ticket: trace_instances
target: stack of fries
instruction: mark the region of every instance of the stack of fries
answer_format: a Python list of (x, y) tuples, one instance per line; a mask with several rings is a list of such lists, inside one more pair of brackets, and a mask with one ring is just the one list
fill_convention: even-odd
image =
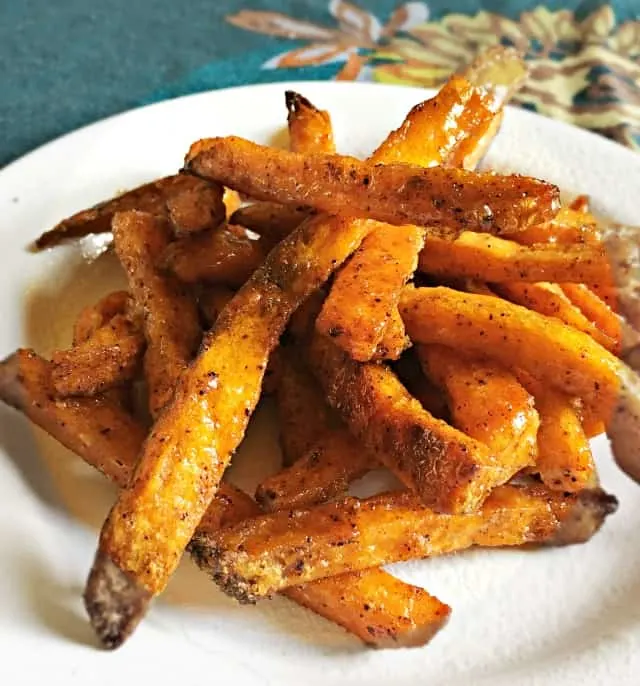
[[(380, 568), (385, 564), (483, 546), (556, 545), (588, 541), (617, 503), (600, 489), (589, 441), (623, 411), (619, 398), (625, 343), (606, 252), (586, 197), (560, 208), (558, 188), (537, 179), (474, 170), (500, 126), (505, 102), (526, 73), (514, 52), (498, 47), (446, 84), (436, 96), (416, 106), (365, 162), (336, 154), (330, 117), (299, 94), (286, 93), (291, 151), (272, 149), (237, 138), (215, 138), (194, 142), (180, 174), (148, 184), (67, 219), (37, 240), (39, 249), (97, 232), (112, 231), (114, 248), (128, 279), (129, 291), (112, 293), (78, 315), (71, 347), (45, 360), (30, 350), (18, 350), (0, 365), (0, 396), (122, 488), (104, 526), (84, 597), (92, 625), (105, 647), (118, 647), (136, 627), (151, 600), (163, 590), (186, 549), (223, 591), (248, 604), (280, 592), (377, 647), (424, 645), (446, 622), (451, 608), (424, 590), (400, 581)], [(284, 469), (260, 483), (253, 499), (223, 479), (261, 395), (274, 394), (279, 412)], [(363, 499), (347, 496), (351, 482), (381, 465), (394, 474), (405, 488)], [(510, 81), (495, 88), (484, 66), (509, 65)], [(134, 407), (131, 387), (143, 378), (148, 390), (146, 408)]]

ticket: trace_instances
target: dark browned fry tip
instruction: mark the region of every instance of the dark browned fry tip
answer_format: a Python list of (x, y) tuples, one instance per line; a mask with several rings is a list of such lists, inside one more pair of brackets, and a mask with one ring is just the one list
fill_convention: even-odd
[(206, 572), (222, 591), (242, 604), (253, 604), (263, 596), (257, 593), (250, 580), (244, 578), (232, 572), (224, 562), (224, 552), (216, 544), (214, 538), (206, 534), (196, 533), (192, 538), (187, 548), (194, 562), (202, 571)]
[(559, 527), (555, 533), (547, 542), (550, 545), (560, 546), (586, 542), (600, 529), (607, 516), (614, 513), (619, 505), (616, 497), (607, 493), (601, 489), (588, 489), (580, 492), (577, 496), (575, 501), (563, 518)]
[(290, 116), (296, 113), (303, 108), (316, 109), (308, 99), (295, 91), (287, 90), (285, 93), (285, 97), (286, 107)]
[(91, 624), (103, 646), (108, 649), (118, 648), (132, 633), (145, 614), (152, 598), (151, 593), (141, 586), (129, 575), (124, 572), (104, 553), (98, 552), (88, 579), (84, 595), (84, 602)]

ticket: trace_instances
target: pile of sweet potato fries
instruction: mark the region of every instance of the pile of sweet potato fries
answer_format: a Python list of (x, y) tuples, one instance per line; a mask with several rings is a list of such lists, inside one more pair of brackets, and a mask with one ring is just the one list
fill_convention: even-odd
[[(475, 170), (501, 123), (505, 103), (527, 73), (518, 55), (499, 47), (447, 82), (436, 96), (417, 105), (366, 161), (336, 154), (330, 116), (296, 93), (286, 92), (290, 151), (266, 147), (233, 136), (194, 142), (180, 171), (74, 215), (40, 237), (38, 249), (99, 232), (112, 232), (114, 249), (128, 279), (128, 290), (109, 294), (77, 316), (72, 347), (44, 359), (31, 350), (19, 350), (0, 364), (0, 396), (122, 488), (104, 526), (84, 597), (90, 620), (105, 647), (118, 647), (140, 622), (151, 600), (162, 592), (185, 551), (227, 593), (248, 604), (280, 592), (377, 647), (424, 645), (446, 622), (451, 608), (424, 590), (401, 581), (380, 568), (389, 563), (444, 554), (476, 546), (556, 545), (588, 541), (617, 503), (600, 489), (589, 440), (629, 414), (623, 322), (616, 311), (616, 289), (598, 225), (584, 196), (561, 208), (558, 188), (538, 179)], [(276, 396), (284, 467), (259, 485), (253, 499), (223, 479), (261, 396)], [(402, 482), (404, 489), (359, 499), (346, 494), (353, 480), (383, 466)], [(146, 382), (146, 408), (132, 402), (132, 386)], [(496, 72), (509, 74), (502, 84), (494, 82)]]

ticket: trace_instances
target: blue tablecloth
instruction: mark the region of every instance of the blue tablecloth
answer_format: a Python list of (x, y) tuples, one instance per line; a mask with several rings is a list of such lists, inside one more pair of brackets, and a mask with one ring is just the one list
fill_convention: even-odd
[(640, 0), (619, 0), (609, 5), (595, 0), (536, 3), (525, 0), (436, 0), (402, 3), (397, 0), (182, 0), (147, 0), (135, 3), (130, 0), (1, 0), (0, 15), (0, 166), (54, 137), (111, 114), (152, 101), (198, 91), (239, 84), (297, 79), (355, 79), (394, 83), (437, 85), (453, 70), (471, 58), (480, 48), (499, 41), (522, 48), (531, 62), (532, 78), (518, 98), (519, 104), (598, 131), (629, 146), (640, 147)]

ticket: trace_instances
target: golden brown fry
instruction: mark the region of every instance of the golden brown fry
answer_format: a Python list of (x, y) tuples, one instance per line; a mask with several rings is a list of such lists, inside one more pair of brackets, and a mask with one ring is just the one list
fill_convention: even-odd
[(355, 216), (364, 216), (394, 224), (410, 224), (443, 226), (454, 232), (466, 229), (508, 234), (551, 219), (559, 207), (558, 190), (555, 186), (523, 176), (504, 176), (437, 167), (425, 169), (402, 165), (379, 165), (344, 156), (323, 154), (305, 155), (262, 146), (236, 137), (204, 139), (193, 144), (185, 162), (186, 169), (195, 175), (221, 182), (258, 199), (297, 205), (308, 205), (330, 213), (348, 211)]
[(465, 293), (442, 287), (413, 289), (409, 287), (404, 290), (400, 305), (400, 311), (411, 339), (418, 343), (439, 343), (455, 348), (462, 346), (468, 354), (489, 355), (511, 369), (523, 369), (536, 378), (598, 407), (603, 417), (607, 417), (616, 404), (620, 384), (617, 378), (623, 364), (589, 336), (566, 325), (554, 318), (548, 317), (495, 297)]
[(616, 347), (610, 349), (619, 352), (622, 342), (622, 324), (620, 319), (611, 307), (585, 284), (563, 283), (559, 285), (570, 300), (602, 333), (616, 343)]
[(159, 261), (160, 266), (176, 275), (182, 282), (190, 284), (201, 281), (226, 285), (233, 288), (239, 288), (265, 259), (266, 252), (264, 243), (249, 236), (244, 228), (233, 225), (227, 225), (223, 228), (200, 232), (196, 235), (185, 237), (169, 244)]
[(274, 202), (261, 201), (241, 208), (234, 212), (229, 223), (244, 227), (256, 233), (270, 244), (275, 244), (291, 233), (303, 221), (311, 215), (311, 210), (303, 206), (299, 207), (281, 204)]
[(174, 277), (160, 273), (155, 266), (170, 240), (170, 228), (165, 220), (143, 212), (132, 211), (115, 215), (112, 225), (116, 253), (125, 270), (131, 291), (137, 307), (143, 315), (144, 332), (147, 344), (144, 360), (144, 366), (149, 392), (149, 406), (152, 416), (156, 416), (172, 397), (176, 382), (191, 359), (200, 341), (201, 333), (197, 308), (193, 299)]
[(80, 238), (92, 234), (107, 232), (111, 230), (111, 220), (116, 213), (133, 210), (138, 210), (157, 215), (165, 215), (167, 199), (175, 194), (200, 186), (190, 175), (178, 174), (148, 183), (84, 210), (62, 221), (52, 229), (42, 234), (34, 243), (35, 249), (40, 250), (54, 246), (68, 240)]
[(151, 597), (163, 590), (206, 508), (216, 492), (223, 473), (242, 438), (258, 400), (267, 361), (294, 310), (354, 251), (373, 225), (368, 221), (354, 222), (339, 218), (322, 217), (308, 220), (288, 238), (281, 242), (222, 312), (212, 330), (205, 337), (199, 355), (178, 382), (173, 399), (157, 421), (145, 445), (130, 488), (121, 493), (102, 530), (99, 550), (86, 587), (85, 602), (92, 624), (103, 643), (113, 648), (121, 644), (140, 620)]
[(364, 642), (379, 648), (392, 648), (423, 646), (445, 625), (451, 612), (451, 608), (421, 588), (403, 582), (380, 569), (370, 569), (319, 580), (300, 586), (289, 587), (284, 592), (287, 597), (338, 624), (357, 636)]
[(540, 426), (537, 439), (538, 453), (536, 463), (536, 469), (546, 486), (551, 489), (567, 492), (577, 492), (586, 488), (595, 488), (599, 483), (588, 439), (583, 428), (581, 419), (572, 403), (571, 398), (525, 373), (519, 372), (522, 382), (535, 397), (535, 404), (540, 416)]
[(203, 231), (207, 229), (214, 229), (226, 219), (226, 210), (223, 200), (223, 188), (216, 184), (204, 183), (198, 186), (193, 186), (173, 195), (167, 199), (168, 216), (176, 233), (181, 234)]
[(235, 295), (235, 291), (222, 285), (206, 285), (199, 294), (198, 301), (198, 305), (208, 329), (212, 327), (222, 311)]
[(331, 426), (330, 410), (325, 401), (321, 389), (312, 375), (297, 358), (286, 352), (282, 357), (279, 381), (276, 391), (276, 398), (280, 430), (280, 443), (285, 467), (291, 465), (311, 450), (313, 446)]
[(0, 399), (25, 414), (34, 424), (38, 425), (63, 445), (76, 453), (121, 486), (126, 484), (146, 434), (146, 429), (136, 421), (115, 402), (102, 396), (56, 399), (52, 379), (53, 365), (32, 351), (20, 349), (0, 363)]
[(195, 535), (191, 545), (192, 555), (197, 564), (209, 573), (223, 591), (243, 602), (252, 602), (288, 587), (347, 572), (353, 572), (388, 563), (445, 554), (475, 546), (491, 547), (516, 546), (528, 543), (577, 542), (586, 540), (599, 528), (607, 515), (615, 509), (616, 499), (598, 490), (567, 495), (534, 485), (519, 487), (505, 485), (496, 489), (478, 512), (460, 515), (437, 514), (420, 503), (413, 493), (405, 492), (387, 493), (363, 500), (352, 498), (307, 509), (275, 512), (243, 522), (212, 535)]
[(73, 335), (73, 345), (75, 346), (85, 342), (93, 335), (95, 331), (106, 324), (117, 315), (125, 314), (129, 312), (130, 308), (130, 296), (128, 292), (123, 290), (110, 293), (100, 299), (97, 303), (89, 305), (82, 309), (77, 318), (74, 324)]
[(375, 355), (386, 328), (396, 313), (401, 290), (416, 269), (418, 256), (424, 242), (424, 230), (412, 225), (396, 227), (385, 225), (369, 234), (347, 264), (338, 273), (316, 323), (319, 332), (328, 336), (354, 359), (360, 361), (370, 361)]
[(519, 382), (515, 376), (492, 361), (468, 358), (442, 345), (417, 346), (417, 351), (426, 375), (446, 392), (454, 426), (473, 438), (485, 444), (497, 455), (504, 466), (509, 468), (513, 474), (535, 463), (536, 439), (540, 422), (532, 397)]
[(263, 509), (269, 511), (310, 506), (330, 499), (347, 491), (350, 483), (370, 470), (375, 464), (375, 460), (346, 429), (340, 428), (328, 432), (317, 440), (309, 451), (288, 468), (264, 480), (257, 488), (256, 499)]
[(482, 281), (499, 282), (524, 281), (530, 282), (547, 281), (554, 282), (609, 283), (611, 278), (609, 261), (604, 246), (595, 244), (522, 246), (516, 243), (482, 233), (464, 232), (454, 240), (427, 232), (424, 248), (420, 256), (419, 266), (422, 271), (438, 276), (457, 277), (466, 277)]
[(559, 211), (555, 218), (549, 222), (527, 228), (515, 235), (514, 240), (523, 245), (530, 245), (552, 243), (552, 244), (567, 245), (583, 243), (599, 243), (601, 240), (596, 220), (591, 214), (571, 208), (563, 207)]
[(307, 153), (314, 152), (335, 153), (335, 148), (332, 126), (330, 116), (327, 111), (317, 109), (311, 102), (301, 95), (293, 91), (285, 91), (285, 97), (288, 113), (289, 147), (294, 152), (302, 152)]
[(94, 395), (115, 387), (124, 385), (133, 379), (143, 355), (145, 342), (144, 335), (137, 323), (120, 314), (98, 329), (86, 341), (67, 350), (57, 351), (52, 354), (52, 381), (56, 392), (59, 396), (82, 395)]
[(309, 355), (310, 365), (324, 389), (330, 405), (336, 409), (351, 431), (377, 460), (388, 468), (426, 504), (441, 512), (465, 512), (477, 509), (493, 488), (509, 479), (514, 474), (509, 465), (502, 465), (485, 446), (428, 413), (408, 392), (388, 367), (373, 363), (360, 364), (351, 359), (327, 338), (318, 335), (311, 341)]
[(390, 318), (383, 332), (381, 341), (377, 345), (375, 353), (372, 359), (377, 360), (398, 360), (402, 354), (411, 344), (410, 340), (406, 335), (403, 322), (396, 305), (393, 310)]
[(616, 354), (619, 352), (619, 341), (610, 337), (585, 316), (578, 307), (574, 305), (558, 284), (543, 282), (534, 283), (512, 282), (494, 285), (494, 289), (502, 296), (513, 302), (545, 315), (555, 317), (570, 326), (589, 335), (604, 347)]

